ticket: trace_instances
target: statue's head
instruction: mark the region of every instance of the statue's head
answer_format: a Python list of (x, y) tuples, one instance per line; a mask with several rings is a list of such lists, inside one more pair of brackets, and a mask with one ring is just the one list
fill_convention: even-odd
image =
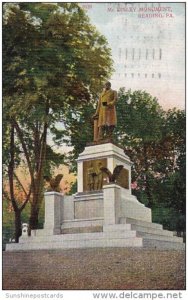
[(108, 82), (106, 82), (104, 86), (106, 90), (109, 90), (111, 88), (111, 84), (108, 80)]

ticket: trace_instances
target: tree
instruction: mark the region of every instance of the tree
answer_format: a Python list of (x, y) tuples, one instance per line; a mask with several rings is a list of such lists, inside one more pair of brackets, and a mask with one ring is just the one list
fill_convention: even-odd
[(166, 112), (166, 131), (172, 140), (175, 157), (175, 161), (173, 170), (166, 175), (162, 180), (160, 180), (156, 186), (155, 192), (157, 199), (158, 205), (166, 209), (170, 209), (170, 215), (168, 227), (170, 229), (176, 230), (178, 234), (185, 232), (186, 208), (186, 123), (185, 112), (177, 109), (173, 109)]
[(125, 149), (126, 154), (128, 154), (134, 163), (132, 177), (132, 182), (136, 181), (140, 189), (144, 189), (144, 191), (147, 196), (147, 203), (148, 207), (151, 207), (153, 202), (152, 191), (152, 184), (157, 172), (161, 177), (163, 170), (158, 170), (156, 164), (160, 156), (162, 158), (164, 154), (160, 150), (159, 143), (162, 139), (162, 131), (164, 120), (163, 112), (157, 101), (157, 99), (152, 97), (151, 95), (144, 91), (137, 91), (131, 92), (130, 90), (126, 92), (125, 89), (120, 89), (117, 106), (118, 123), (115, 134), (118, 137), (117, 142), (121, 144)]
[[(11, 202), (14, 211), (15, 217), (15, 242), (19, 242), (19, 237), (21, 234), (21, 214), (24, 209), (30, 198), (31, 192), (31, 186), (28, 192), (27, 193), (25, 189), (21, 184), (15, 173), (15, 129), (13, 124), (11, 124), (10, 127), (10, 143), (9, 147), (10, 151), (10, 157), (8, 165), (8, 178), (10, 193), (10, 197), (6, 191), (4, 190), (5, 197)], [(23, 190), (24, 194), (24, 198), (21, 204), (20, 204), (18, 199), (16, 199), (16, 195), (14, 183), (14, 178), (15, 176), (18, 182), (21, 186)]]
[[(31, 230), (37, 227), (38, 217), (42, 199), (43, 177), (46, 167), (46, 158), (49, 153), (55, 155), (52, 148), (47, 142), (48, 133), (52, 135), (54, 143), (60, 143), (65, 133), (63, 126), (61, 130), (57, 130), (57, 122), (64, 122), (64, 116), (72, 109), (77, 111), (94, 99), (101, 88), (102, 83), (110, 76), (112, 62), (106, 40), (89, 22), (88, 18), (77, 3), (60, 3), (56, 4), (42, 3), (26, 3), (12, 4), (7, 2), (4, 6), (3, 39), (3, 89), (5, 120), (5, 124), (11, 119), (21, 151), (22, 158), (27, 165), (30, 177), (31, 189), (31, 205), (30, 226)], [(12, 134), (9, 130), (9, 140)]]
[(157, 222), (162, 222), (165, 227), (172, 230), (181, 231), (185, 231), (185, 112), (174, 108), (166, 112), (162, 110), (158, 103), (156, 98), (143, 91), (139, 91), (131, 92), (130, 90), (126, 92), (125, 89), (120, 89), (117, 106), (118, 124), (116, 131), (117, 142), (123, 146), (126, 154), (128, 154), (133, 162), (133, 170), (132, 174), (133, 192), (139, 199), (143, 203), (152, 208), (153, 216), (153, 220)]

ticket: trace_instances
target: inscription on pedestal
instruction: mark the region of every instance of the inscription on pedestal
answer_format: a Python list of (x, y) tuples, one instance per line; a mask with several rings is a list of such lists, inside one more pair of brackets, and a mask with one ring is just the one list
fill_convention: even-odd
[(74, 218), (77, 219), (86, 219), (103, 217), (103, 201), (101, 200), (92, 200), (90, 201), (76, 201), (74, 204)]

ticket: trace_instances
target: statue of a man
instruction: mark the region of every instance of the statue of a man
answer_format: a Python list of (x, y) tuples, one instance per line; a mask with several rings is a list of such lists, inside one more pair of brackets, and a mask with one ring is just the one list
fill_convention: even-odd
[(95, 177), (97, 176), (94, 166), (92, 162), (90, 162), (87, 172), (88, 189), (90, 191), (91, 191), (95, 189)]
[(96, 167), (96, 171), (95, 184), (95, 190), (101, 190), (103, 186), (103, 174), (104, 174), (102, 170), (101, 171), (101, 167), (103, 167), (102, 163), (100, 162), (99, 162)]
[(115, 106), (117, 99), (117, 92), (111, 89), (111, 84), (110, 82), (106, 82), (104, 88), (104, 89), (100, 96), (96, 112), (93, 117), (94, 119), (94, 141), (96, 141), (100, 140), (104, 138), (111, 138), (112, 136), (113, 131), (117, 123), (116, 111)]

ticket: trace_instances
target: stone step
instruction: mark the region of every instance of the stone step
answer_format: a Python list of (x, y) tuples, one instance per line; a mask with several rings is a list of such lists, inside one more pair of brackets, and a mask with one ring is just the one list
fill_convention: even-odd
[(80, 219), (70, 220), (64, 221), (62, 225), (61, 226), (62, 229), (66, 228), (81, 227), (98, 226), (102, 226), (103, 224), (103, 220), (105, 219), (101, 218), (94, 218), (92, 219)]
[(106, 239), (94, 239), (90, 240), (86, 239), (82, 240), (70, 240), (64, 241), (64, 240), (51, 243), (52, 242), (47, 242), (38, 243), (34, 242), (30, 244), (31, 243), (19, 244), (14, 244), (14, 243), (6, 245), (6, 251), (21, 251), (28, 250), (49, 249), (65, 249), (78, 248), (109, 247), (141, 247), (143, 246), (142, 242), (142, 238), (134, 237), (135, 238), (119, 239)]
[(101, 200), (99, 199), (103, 200), (103, 192), (93, 191), (94, 192), (89, 192), (77, 193), (74, 195), (74, 199), (77, 200), (95, 200), (93, 199), (97, 200)]
[[(55, 235), (53, 236), (59, 235), (61, 230), (57, 230), (59, 231), (55, 233), (53, 230), (49, 230), (45, 228), (43, 229), (41, 229), (31, 230), (31, 237), (37, 237), (44, 236), (48, 236)], [(22, 240), (23, 237), (21, 236), (20, 240)], [(25, 241), (25, 238), (24, 239)]]
[(131, 229), (134, 230), (141, 232), (143, 232), (148, 233), (161, 235), (165, 236), (169, 237), (167, 236), (173, 237), (173, 232), (171, 231), (160, 229), (152, 228), (139, 225), (133, 224), (131, 224)]
[(163, 250), (185, 250), (185, 244), (183, 243), (167, 241), (160, 240), (154, 239), (143, 238), (143, 247), (152, 249), (151, 248)]
[(138, 220), (131, 218), (120, 218), (120, 223), (123, 224), (133, 224), (142, 226), (150, 228), (163, 229), (163, 226), (160, 224), (148, 222), (140, 220)]
[(150, 239), (156, 239), (158, 240), (172, 242), (183, 243), (183, 238), (174, 236), (166, 236), (157, 234), (153, 234), (140, 231), (136, 231), (136, 235), (139, 237)]
[(137, 236), (140, 237), (146, 237), (152, 239), (156, 239), (166, 241), (177, 242), (181, 243), (183, 242), (183, 238), (175, 237), (172, 232), (163, 230), (161, 229), (150, 228), (146, 227), (142, 227), (137, 225), (129, 224), (117, 224), (113, 225), (109, 225), (103, 226), (104, 233), (105, 232), (116, 232), (117, 236), (121, 231), (125, 231), (125, 232), (130, 230), (132, 231), (136, 231)]
[(126, 230), (128, 231), (122, 230), (121, 229), (118, 233), (115, 231), (100, 232), (90, 233), (86, 233), (70, 234), (60, 235), (60, 238), (65, 241), (72, 240), (82, 240), (86, 239), (90, 240), (95, 239), (107, 239), (105, 238), (114, 239), (124, 239), (132, 237), (136, 237), (136, 231)]
[(81, 233), (85, 233), (89, 232), (87, 233), (98, 232), (102, 232), (103, 230), (103, 226), (89, 226), (87, 227), (77, 227), (67, 228), (63, 228), (61, 231), (62, 234), (74, 234)]
[(86, 240), (107, 239), (125, 239), (129, 238), (136, 237), (136, 231), (130, 230), (119, 230), (118, 232), (116, 231), (99, 232), (89, 233), (84, 233), (64, 234), (47, 236), (43, 235), (44, 236), (33, 236), (29, 237), (26, 239), (20, 239), (20, 243), (24, 244), (27, 243), (31, 244), (31, 243), (56, 242), (61, 242), (74, 240), (77, 241), (88, 239)]
[(172, 236), (168, 236), (161, 234), (155, 234), (141, 231), (131, 230), (130, 229), (131, 224), (129, 227), (125, 227), (125, 225), (120, 224), (116, 224), (118, 225), (112, 225), (104, 226), (104, 232), (99, 232), (75, 233), (71, 233), (56, 235), (48, 235), (32, 236), (28, 238), (21, 238), (19, 242), (23, 244), (27, 243), (31, 244), (32, 243), (42, 243), (48, 241), (53, 243), (54, 242), (61, 241), (80, 240), (89, 239), (87, 240), (100, 239), (107, 239), (105, 238), (112, 239), (126, 239), (132, 237), (138, 237), (150, 239), (156, 240), (155, 239), (163, 241), (175, 242), (182, 243), (183, 239), (178, 237)]
[(132, 224), (117, 224), (113, 225), (105, 225), (103, 226), (103, 230), (104, 232), (109, 231), (114, 231), (118, 233), (121, 230), (131, 230), (138, 231), (140, 234), (143, 233), (143, 235), (146, 234), (152, 234), (167, 237), (173, 237), (173, 232), (172, 232), (165, 230), (153, 228), (143, 226)]
[[(112, 232), (117, 231), (117, 235), (119, 232), (120, 231), (125, 230), (130, 230), (138, 231), (141, 233), (153, 234), (158, 235), (169, 237), (173, 237), (173, 232), (165, 230), (160, 229), (150, 228), (138, 225), (132, 224), (123, 224), (123, 226), (118, 224), (118, 225), (106, 226), (98, 226), (82, 227), (78, 227), (66, 228), (62, 229), (62, 234), (70, 234), (85, 233), (102, 232), (104, 228), (104, 232)], [(125, 228), (125, 225), (129, 225), (127, 226)], [(39, 235), (36, 236), (40, 236), (40, 233)]]
[[(78, 226), (73, 227), (69, 227), (61, 229), (61, 233), (60, 234), (69, 234), (85, 233), (102, 232), (103, 230), (103, 226), (99, 225), (100, 226), (94, 226), (76, 227)], [(50, 236), (53, 234), (45, 229), (40, 229), (38, 230), (32, 230), (31, 232), (31, 236), (33, 237)], [(58, 233), (54, 235), (60, 235)], [(22, 237), (21, 238), (22, 240)]]
[(176, 242), (160, 240), (156, 239), (145, 238), (135, 237), (123, 239), (116, 238), (114, 239), (107, 238), (99, 239), (94, 239), (90, 240), (86, 239), (80, 240), (81, 239), (55, 241), (51, 242), (52, 241), (47, 241), (38, 243), (34, 242), (30, 243), (23, 243), (25, 244), (20, 243), (18, 244), (14, 243), (6, 245), (6, 251), (23, 251), (27, 250), (50, 249), (66, 249), (81, 248), (114, 247), (138, 247), (151, 248), (163, 250), (166, 249), (181, 250), (185, 250), (185, 244)]
[(122, 230), (126, 231), (130, 231), (131, 229), (131, 225), (129, 224), (114, 224), (110, 225), (103, 225), (103, 231), (106, 232), (117, 232), (117, 233)]

